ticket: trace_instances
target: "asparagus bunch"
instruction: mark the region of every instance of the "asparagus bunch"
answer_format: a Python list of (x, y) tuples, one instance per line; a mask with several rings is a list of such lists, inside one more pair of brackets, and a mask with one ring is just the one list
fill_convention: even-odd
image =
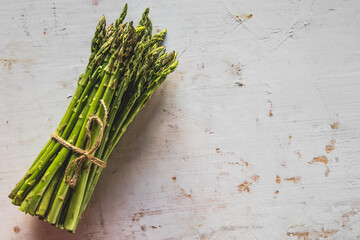
[[(94, 147), (98, 138), (103, 136), (97, 150), (91, 154), (99, 159), (106, 161), (131, 122), (137, 114), (146, 104), (154, 92), (166, 78), (168, 74), (174, 71), (178, 64), (176, 52), (166, 53), (164, 47), (160, 46), (166, 34), (166, 29), (152, 36), (152, 24), (148, 15), (150, 11), (147, 7), (139, 23), (135, 28), (133, 22), (123, 23), (127, 12), (127, 5), (125, 5), (120, 17), (106, 28), (105, 16), (101, 17), (91, 43), (91, 54), (85, 72), (79, 77), (78, 86), (66, 112), (54, 134), (59, 136), (70, 144), (81, 149)], [(81, 166), (76, 166), (73, 162), (79, 155), (51, 138), (39, 154), (25, 175), (18, 183), (9, 195), (14, 205), (18, 205), (23, 212), (39, 216), (39, 218), (57, 227), (74, 233), (94, 190), (101, 173), (102, 168), (87, 159)], [(87, 137), (87, 129), (88, 121), (94, 114), (102, 121), (108, 118), (104, 129), (98, 124), (94, 123), (90, 125), (90, 138)], [(79, 168), (79, 172), (73, 176), (77, 167)], [(71, 177), (74, 182), (68, 182)]]

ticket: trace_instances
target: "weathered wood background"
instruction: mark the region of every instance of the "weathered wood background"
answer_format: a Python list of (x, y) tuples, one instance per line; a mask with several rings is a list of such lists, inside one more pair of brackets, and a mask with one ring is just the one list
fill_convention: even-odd
[[(155, 31), (168, 27), (168, 35), (165, 42), (167, 49), (181, 52), (179, 69), (172, 74), (133, 123), (112, 155), (76, 234), (72, 235), (24, 214), (11, 205), (7, 195), (27, 169), (59, 122), (70, 100), (68, 96), (73, 93), (78, 76), (83, 72), (89, 56), (90, 42), (98, 19), (105, 13), (108, 23), (115, 20), (123, 7), (124, 1), (89, 0), (71, 1), (22, 1), (2, 0), (0, 7), (0, 151), (1, 155), (0, 170), (0, 239), (225, 239), (360, 239), (360, 2), (356, 0), (340, 1), (333, 0), (251, 1), (240, 0), (130, 1), (128, 18), (137, 22), (146, 6), (152, 7), (150, 14)], [(252, 18), (240, 24), (236, 16), (254, 14)]]

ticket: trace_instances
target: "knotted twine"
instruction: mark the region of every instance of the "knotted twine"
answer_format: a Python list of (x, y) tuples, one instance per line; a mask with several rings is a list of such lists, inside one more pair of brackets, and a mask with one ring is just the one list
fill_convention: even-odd
[[(100, 118), (96, 115), (90, 117), (87, 123), (86, 128), (88, 140), (87, 148), (84, 150), (77, 147), (71, 144), (59, 136), (54, 132), (51, 134), (51, 138), (52, 138), (59, 142), (60, 144), (74, 152), (81, 155), (69, 163), (65, 171), (65, 180), (68, 185), (72, 187), (76, 186), (82, 164), (87, 160), (102, 168), (106, 168), (106, 162), (91, 155), (97, 150), (100, 145), (102, 141), (103, 134), (106, 126), (108, 111), (106, 106), (102, 99), (100, 102), (104, 110), (105, 114), (104, 115), (104, 122), (102, 122)], [(90, 126), (93, 121), (96, 121), (100, 126), (100, 133), (93, 146), (91, 148), (91, 135)], [(73, 175), (70, 179), (70, 171), (73, 165), (77, 164)]]

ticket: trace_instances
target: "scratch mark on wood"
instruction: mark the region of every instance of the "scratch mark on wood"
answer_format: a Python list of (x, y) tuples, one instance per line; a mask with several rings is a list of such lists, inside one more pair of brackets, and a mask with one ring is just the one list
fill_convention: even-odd
[(26, 34), (28, 38), (29, 36), (30, 38), (31, 34), (28, 27), (27, 23), (25, 19), (25, 9), (23, 9), (23, 13), (24, 12), (19, 19), (21, 20), (24, 31)]
[(140, 209), (140, 211), (134, 214), (133, 214), (132, 218), (132, 222), (139, 222), (139, 220), (145, 216), (160, 215), (161, 215), (163, 211), (161, 210), (156, 210), (144, 209)]
[(56, 8), (56, 4), (54, 1), (52, 4), (52, 8), (53, 12), (52, 12), (54, 19), (54, 25), (56, 29), (57, 26), (57, 19)]

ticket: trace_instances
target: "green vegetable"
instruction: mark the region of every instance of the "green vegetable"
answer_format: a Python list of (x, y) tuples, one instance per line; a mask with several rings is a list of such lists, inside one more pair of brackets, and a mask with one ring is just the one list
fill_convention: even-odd
[[(101, 131), (99, 124), (93, 123), (90, 128), (91, 140), (90, 144), (86, 134), (88, 119), (95, 114), (103, 121), (105, 117), (104, 108), (98, 103), (102, 100), (108, 110), (107, 121), (100, 146), (93, 154), (97, 158), (106, 161), (128, 126), (137, 114), (146, 104), (154, 92), (166, 78), (168, 74), (174, 71), (178, 64), (176, 52), (166, 53), (164, 46), (159, 46), (165, 37), (166, 30), (152, 36), (152, 24), (148, 16), (149, 12), (148, 7), (144, 12), (138, 26), (134, 27), (132, 22), (123, 23), (127, 10), (126, 4), (120, 17), (106, 28), (105, 16), (101, 17), (91, 43), (91, 54), (85, 72), (79, 77), (78, 86), (66, 112), (55, 133), (69, 143), (83, 150), (88, 145), (93, 146)], [(21, 211), (37, 216), (55, 226), (74, 233), (85, 209), (90, 200), (101, 173), (103, 169), (87, 159), (81, 166), (78, 179), (74, 188), (70, 187), (66, 180), (74, 174), (75, 166), (69, 166), (72, 161), (79, 156), (53, 139), (50, 139), (35, 160), (25, 175), (18, 183), (9, 195), (14, 205), (19, 205)], [(65, 173), (65, 169), (69, 167), (69, 177)]]

